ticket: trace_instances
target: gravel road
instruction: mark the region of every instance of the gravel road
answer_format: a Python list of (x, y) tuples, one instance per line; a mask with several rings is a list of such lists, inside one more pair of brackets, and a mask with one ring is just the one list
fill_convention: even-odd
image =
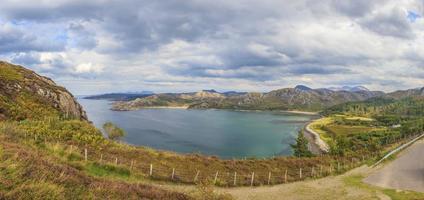
[(396, 160), (389, 162), (389, 163), (378, 168), (369, 176), (364, 180), (367, 183), (378, 186), (387, 188), (407, 190), (411, 190), (420, 192), (424, 192), (424, 140), (419, 140), (411, 146), (397, 156)]

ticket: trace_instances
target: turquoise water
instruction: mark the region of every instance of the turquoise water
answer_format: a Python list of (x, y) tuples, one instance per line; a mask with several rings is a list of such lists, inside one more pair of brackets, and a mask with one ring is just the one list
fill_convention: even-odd
[(100, 129), (103, 123), (110, 121), (116, 124), (127, 132), (127, 136), (122, 140), (127, 143), (135, 145), (146, 146), (158, 149), (169, 150), (184, 153), (199, 153), (209, 155), (216, 155), (222, 158), (233, 158), (256, 157), (260, 158), (278, 155), (292, 155), (290, 144), (294, 143), (298, 130), (302, 128), (313, 116), (301, 115), (276, 112), (250, 112), (219, 110), (195, 110), (173, 109), (146, 109), (135, 111), (118, 112), (110, 110), (110, 102), (103, 100), (93, 100), (79, 99), (79, 101), (87, 112), (89, 119)]

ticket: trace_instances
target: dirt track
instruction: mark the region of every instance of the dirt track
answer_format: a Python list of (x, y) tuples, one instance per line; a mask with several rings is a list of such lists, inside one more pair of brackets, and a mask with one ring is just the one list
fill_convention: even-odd
[(392, 161), (378, 169), (364, 180), (367, 183), (378, 186), (387, 188), (407, 190), (411, 190), (420, 192), (424, 192), (424, 140), (419, 140), (400, 154), (396, 160)]

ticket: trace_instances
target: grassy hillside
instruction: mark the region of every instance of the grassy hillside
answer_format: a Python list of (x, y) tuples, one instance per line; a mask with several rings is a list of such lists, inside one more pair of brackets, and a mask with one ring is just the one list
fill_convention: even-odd
[(23, 67), (0, 61), (0, 119), (10, 119), (14, 120), (33, 119), (41, 119), (45, 117), (50, 117), (59, 116), (65, 118), (85, 119), (87, 118), (82, 108), (74, 99), (72, 95), (64, 88), (57, 85), (50, 79), (39, 75)]

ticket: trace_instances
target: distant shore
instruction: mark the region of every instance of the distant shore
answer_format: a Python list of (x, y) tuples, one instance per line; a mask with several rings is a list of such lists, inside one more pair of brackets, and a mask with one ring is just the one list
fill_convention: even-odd
[(294, 110), (290, 110), (292, 111), (280, 111), (283, 112), (297, 114), (312, 115), (319, 115), (319, 113), (317, 112), (300, 111)]
[(140, 109), (188, 109), (189, 106), (148, 106), (147, 107), (143, 107)]
[(309, 127), (311, 125), (313, 121), (311, 122), (309, 122), (305, 127), (303, 132), (305, 137), (308, 141), (309, 143), (308, 145), (309, 149), (313, 154), (320, 155), (324, 153), (328, 153), (329, 152), (329, 148), (328, 144), (321, 139), (318, 133), (317, 133)]

